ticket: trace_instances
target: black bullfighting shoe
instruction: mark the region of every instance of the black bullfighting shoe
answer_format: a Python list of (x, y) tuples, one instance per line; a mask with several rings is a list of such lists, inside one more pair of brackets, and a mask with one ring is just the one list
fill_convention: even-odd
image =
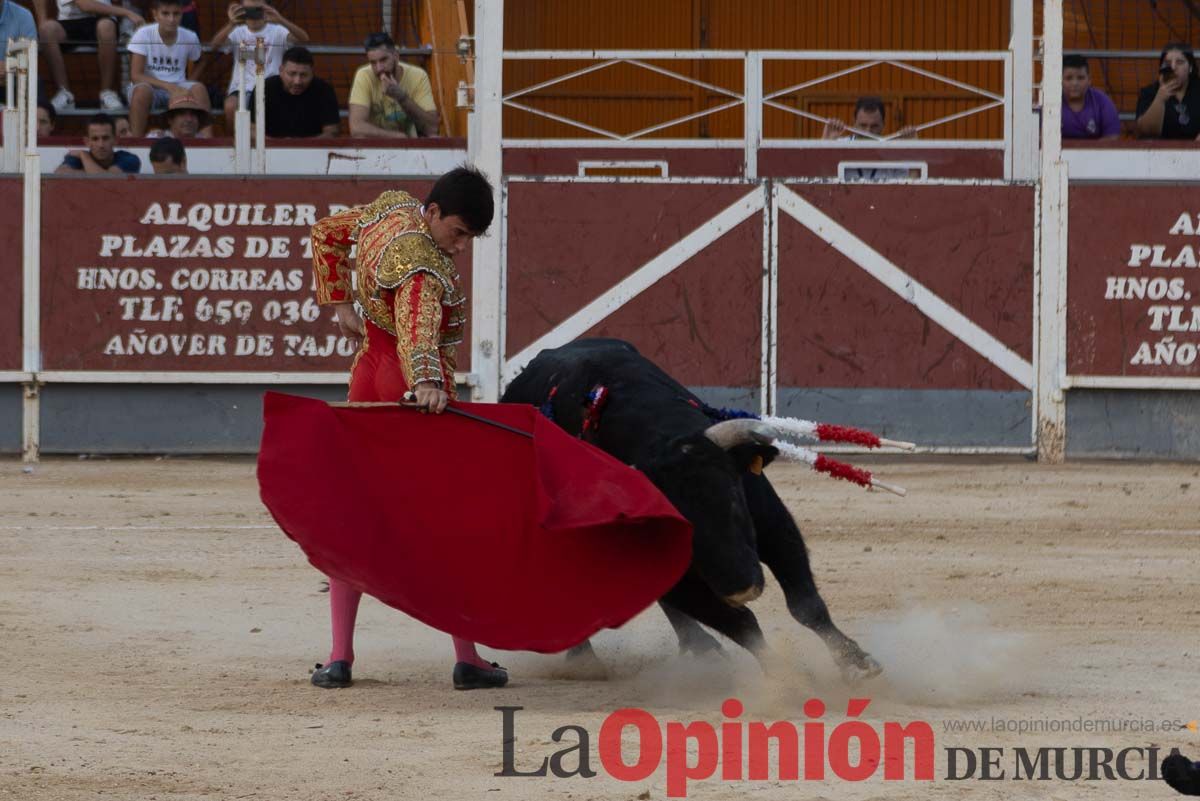
[(1200, 763), (1194, 763), (1189, 759), (1181, 755), (1177, 749), (1172, 749), (1171, 754), (1164, 759), (1161, 766), (1161, 775), (1165, 782), (1180, 794), (1192, 796), (1200, 796)]
[(497, 688), (505, 686), (508, 681), (508, 674), (505, 668), (501, 667), (496, 663), (491, 663), (491, 668), (482, 668), (466, 662), (459, 662), (454, 666), (453, 675), (453, 682), (455, 690), (466, 690), (486, 688)]
[(340, 660), (331, 662), (327, 665), (316, 664), (315, 669), (311, 676), (311, 683), (315, 686), (328, 689), (349, 687), (352, 683), (350, 662)]

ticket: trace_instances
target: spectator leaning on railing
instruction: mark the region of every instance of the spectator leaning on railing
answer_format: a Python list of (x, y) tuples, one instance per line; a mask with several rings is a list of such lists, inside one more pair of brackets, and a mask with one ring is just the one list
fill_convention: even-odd
[(352, 136), (365, 137), (402, 138), (410, 136), (437, 136), (439, 119), (427, 73), (418, 67), (400, 62), (393, 40), (387, 33), (374, 33), (367, 38), (364, 45), (369, 63), (356, 71), (349, 99), (349, 128)]
[(150, 112), (164, 112), (173, 98), (188, 94), (197, 103), (207, 107), (210, 101), (205, 87), (196, 81), (188, 80), (187, 71), (188, 65), (197, 61), (201, 54), (201, 45), (195, 33), (179, 26), (183, 8), (180, 0), (154, 0), (154, 23), (138, 29), (129, 42), (131, 84), (128, 91), (130, 103), (130, 121), (133, 137), (145, 136)]
[[(312, 54), (305, 47), (293, 47), (285, 52), (279, 74), (267, 79), (264, 84), (266, 135), (272, 137), (304, 138), (337, 136), (340, 129), (340, 115), (335, 91), (331, 85), (314, 75)], [(252, 120), (255, 112), (254, 96), (249, 97)]]
[(134, 154), (121, 150), (115, 150), (116, 141), (115, 126), (112, 118), (104, 112), (89, 118), (85, 140), (86, 149), (70, 151), (55, 172), (59, 174), (135, 174), (140, 172), (140, 159)]
[[(861, 140), (866, 138), (859, 135), (858, 131), (879, 137), (883, 135), (886, 121), (886, 107), (881, 97), (866, 96), (856, 101), (852, 131), (843, 121), (836, 119), (828, 120), (823, 131), (822, 138), (826, 140)], [(846, 181), (877, 181), (903, 179), (917, 176), (912, 169), (901, 167), (885, 167), (866, 166), (862, 167), (850, 167), (842, 171)], [(899, 138), (916, 138), (916, 129), (910, 125), (900, 129), (895, 135)]]
[(1164, 47), (1160, 56), (1158, 81), (1141, 89), (1138, 98), (1136, 128), (1138, 136), (1143, 138), (1194, 139), (1200, 138), (1200, 83), (1198, 79), (1195, 58), (1190, 46), (1184, 43), (1171, 43)]
[(251, 60), (246, 62), (242, 87), (237, 85), (236, 59), (239, 45), (244, 43), (253, 46), (258, 38), (263, 38), (265, 47), (264, 77), (268, 78), (279, 74), (284, 52), (290, 43), (305, 43), (310, 38), (304, 29), (286, 19), (278, 11), (261, 0), (244, 0), (241, 4), (231, 4), (227, 11), (229, 19), (226, 25), (219, 30), (210, 43), (210, 50), (215, 53), (222, 49), (234, 54), (235, 66), (224, 103), (224, 112), (227, 120), (232, 120), (237, 107), (239, 92), (253, 92), (255, 81), (255, 63)]
[(170, 136), (157, 139), (149, 150), (149, 159), (154, 174), (158, 175), (167, 174), (188, 174), (186, 154), (182, 141)]
[(1063, 57), (1063, 99), (1061, 129), (1063, 138), (1074, 139), (1118, 139), (1121, 131), (1119, 115), (1115, 105), (1107, 95), (1091, 86), (1089, 63), (1083, 56), (1071, 54)]
[(117, 5), (112, 5), (106, 0), (58, 0), (58, 19), (51, 19), (49, 12), (50, 0), (39, 0), (37, 8), (41, 44), (51, 76), (58, 89), (51, 102), (59, 113), (75, 107), (75, 98), (69, 87), (63, 52), (81, 44), (96, 43), (100, 72), (100, 106), (106, 112), (118, 112), (125, 108), (116, 90), (117, 66), (117, 17), (124, 17), (136, 25), (143, 25), (145, 20), (136, 12)]
[(45, 101), (39, 101), (37, 108), (37, 132), (39, 140), (53, 135), (57, 119), (57, 114), (52, 105)]
[(4, 57), (7, 53), (9, 41), (17, 39), (37, 39), (37, 26), (31, 12), (10, 0), (0, 0), (0, 89), (3, 93), (4, 103), (8, 104), (6, 80), (5, 82), (6, 68)]
[[(855, 131), (882, 137), (886, 121), (886, 106), (880, 97), (866, 96), (856, 100), (852, 130), (842, 120), (832, 119), (827, 121), (822, 134), (824, 140), (833, 140), (844, 138), (853, 140), (861, 138)], [(913, 126), (906, 126), (897, 131), (896, 138), (913, 138), (917, 135)]]

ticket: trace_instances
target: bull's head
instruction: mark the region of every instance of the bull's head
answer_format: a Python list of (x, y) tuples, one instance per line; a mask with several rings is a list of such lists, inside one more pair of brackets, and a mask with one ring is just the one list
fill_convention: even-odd
[(743, 488), (744, 475), (756, 461), (774, 456), (776, 452), (770, 443), (779, 435), (772, 427), (757, 420), (739, 419), (717, 423), (700, 433), (679, 437), (671, 441), (659, 460), (646, 471), (649, 477), (693, 525), (693, 567), (710, 588), (729, 603), (738, 606), (757, 598), (762, 593), (764, 578), (757, 547), (756, 531)]

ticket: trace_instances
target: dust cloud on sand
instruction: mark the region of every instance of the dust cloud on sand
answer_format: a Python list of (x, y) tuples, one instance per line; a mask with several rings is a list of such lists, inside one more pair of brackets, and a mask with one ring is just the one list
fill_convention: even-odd
[(1032, 635), (999, 628), (986, 608), (966, 602), (958, 606), (922, 606), (906, 609), (893, 619), (874, 621), (867, 626), (864, 641), (869, 643), (874, 656), (885, 666), (885, 672), (869, 687), (874, 697), (935, 706), (955, 706), (989, 701), (1035, 688), (1039, 684), (1035, 656), (1039, 639)]

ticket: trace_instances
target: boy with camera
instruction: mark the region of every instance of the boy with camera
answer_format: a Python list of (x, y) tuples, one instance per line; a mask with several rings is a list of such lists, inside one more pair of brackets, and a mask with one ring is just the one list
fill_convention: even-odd
[(310, 39), (305, 30), (287, 19), (263, 0), (244, 0), (229, 5), (227, 13), (230, 21), (217, 32), (210, 44), (210, 49), (214, 52), (221, 50), (234, 53), (235, 67), (224, 103), (224, 110), (227, 126), (232, 126), (233, 116), (238, 106), (240, 92), (254, 92), (255, 65), (252, 59), (246, 62), (242, 85), (238, 86), (236, 64), (239, 46), (243, 43), (253, 46), (257, 39), (263, 39), (265, 47), (264, 77), (271, 77), (279, 73), (284, 53), (292, 43), (305, 43)]

